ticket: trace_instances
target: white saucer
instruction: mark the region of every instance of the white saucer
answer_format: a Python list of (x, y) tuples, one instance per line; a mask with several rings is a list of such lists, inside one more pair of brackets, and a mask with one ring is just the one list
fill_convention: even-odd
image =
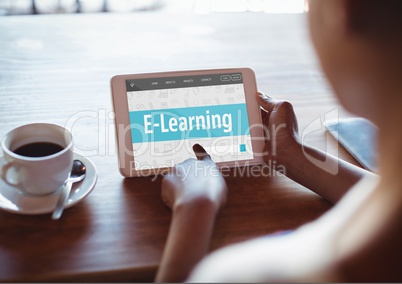
[[(0, 210), (4, 210), (12, 213), (25, 214), (44, 214), (53, 212), (60, 195), (60, 191), (59, 190), (50, 195), (38, 197), (33, 197), (24, 195), (15, 188), (7, 184), (0, 178)], [(87, 158), (77, 153), (74, 153), (74, 159), (78, 159), (82, 161), (86, 167), (86, 176), (82, 182), (73, 184), (72, 190), (69, 197), (65, 208), (71, 207), (85, 198), (92, 190), (96, 184), (97, 176), (96, 169), (93, 163)], [(4, 157), (0, 156), (0, 169), (5, 162)]]

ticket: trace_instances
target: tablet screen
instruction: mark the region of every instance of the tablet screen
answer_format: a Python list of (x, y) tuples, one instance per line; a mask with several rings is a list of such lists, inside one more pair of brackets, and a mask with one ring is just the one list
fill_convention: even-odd
[(203, 146), (210, 155), (214, 162), (229, 162), (254, 159), (253, 153), (242, 73), (221, 74), (155, 78), (126, 80), (127, 93), (130, 127), (134, 156), (134, 169), (139, 170), (144, 170), (167, 167), (171, 167), (191, 157), (195, 157), (192, 146), (197, 143)]

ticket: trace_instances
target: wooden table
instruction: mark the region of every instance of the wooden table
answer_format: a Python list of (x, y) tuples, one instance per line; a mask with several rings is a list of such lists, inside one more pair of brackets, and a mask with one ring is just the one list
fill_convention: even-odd
[[(331, 111), (341, 117), (348, 116), (333, 98), (314, 57), (309, 41), (304, 15), (230, 14), (214, 14), (202, 16), (154, 13), (131, 14), (76, 15), (60, 16), (20, 16), (0, 17), (0, 138), (16, 126), (32, 122), (50, 122), (72, 127), (76, 149), (87, 155), (96, 165), (99, 177), (96, 187), (87, 198), (75, 206), (66, 210), (59, 221), (52, 221), (49, 214), (30, 216), (0, 212), (0, 281), (98, 281), (152, 281), (163, 251), (172, 212), (160, 200), (161, 179), (143, 178), (125, 179), (118, 173), (109, 80), (115, 74), (170, 70), (225, 67), (250, 66), (255, 70), (260, 90), (278, 98), (292, 101), (298, 116), (301, 131)], [(244, 178), (232, 175), (226, 179), (230, 191), (226, 207), (219, 213), (212, 239), (211, 250), (236, 242), (281, 230), (292, 229), (318, 217), (331, 206), (325, 200), (285, 177), (252, 177)], [(338, 144), (321, 129), (308, 135), (305, 141), (336, 154)], [(339, 157), (356, 163), (343, 149), (339, 148)]]

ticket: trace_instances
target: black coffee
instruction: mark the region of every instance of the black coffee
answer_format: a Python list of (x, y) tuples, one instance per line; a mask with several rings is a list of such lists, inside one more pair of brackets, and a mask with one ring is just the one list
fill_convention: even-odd
[(65, 148), (57, 144), (48, 142), (35, 142), (33, 143), (27, 144), (20, 147), (13, 151), (16, 154), (28, 157), (42, 157), (51, 155), (56, 153), (59, 152)]

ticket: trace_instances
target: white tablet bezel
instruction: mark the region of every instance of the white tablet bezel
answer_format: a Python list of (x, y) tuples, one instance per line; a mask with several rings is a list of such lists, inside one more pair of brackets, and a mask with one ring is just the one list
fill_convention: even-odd
[(258, 127), (250, 127), (250, 133), (253, 150), (254, 159), (250, 160), (243, 160), (217, 163), (217, 167), (230, 167), (260, 164), (264, 162), (262, 156), (264, 145), (264, 133), (263, 133), (260, 109), (256, 99), (257, 87), (254, 71), (249, 68), (221, 68), (223, 69), (200, 70), (178, 71), (152, 73), (117, 75), (111, 78), (111, 88), (113, 107), (115, 115), (116, 140), (117, 146), (119, 167), (120, 173), (125, 177), (147, 176), (166, 173), (170, 168), (161, 168), (150, 170), (134, 170), (134, 159), (130, 128), (129, 111), (126, 84), (126, 80), (167, 77), (207, 75), (230, 73), (242, 73), (244, 89), (249, 122), (250, 126), (258, 125)]

